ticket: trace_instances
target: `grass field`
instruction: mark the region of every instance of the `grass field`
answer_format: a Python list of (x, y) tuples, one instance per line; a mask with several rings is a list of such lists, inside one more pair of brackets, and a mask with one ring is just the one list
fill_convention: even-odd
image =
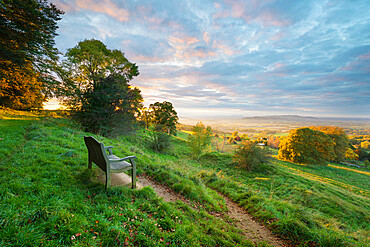
[[(309, 246), (366, 246), (370, 244), (370, 193), (369, 174), (362, 169), (350, 168), (335, 164), (324, 166), (304, 166), (272, 159), (252, 173), (236, 168), (232, 163), (232, 154), (207, 153), (198, 160), (191, 159), (183, 135), (172, 139), (172, 149), (165, 154), (158, 154), (149, 149), (147, 132), (139, 131), (136, 136), (123, 136), (113, 139), (94, 136), (105, 144), (114, 146), (118, 156), (137, 155), (138, 174), (145, 174), (185, 196), (190, 202), (190, 206), (182, 202), (168, 203), (157, 197), (150, 187), (139, 190), (132, 190), (126, 187), (104, 190), (104, 186), (94, 181), (95, 173), (86, 169), (87, 154), (82, 137), (91, 134), (80, 131), (69, 119), (22, 112), (9, 111), (2, 109), (0, 116), (0, 246), (61, 246), (65, 245), (90, 246), (119, 246), (123, 245), (160, 246), (255, 246), (253, 242), (244, 238), (240, 231), (229, 224), (212, 216), (211, 212), (223, 212), (227, 210), (223, 199), (217, 192), (224, 194), (247, 209), (254, 217), (284, 238), (290, 239), (294, 245)], [(267, 245), (261, 241), (260, 246)]]

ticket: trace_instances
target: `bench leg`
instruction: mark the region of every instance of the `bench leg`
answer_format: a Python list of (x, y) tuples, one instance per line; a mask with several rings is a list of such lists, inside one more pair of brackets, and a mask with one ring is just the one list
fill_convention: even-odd
[(106, 189), (110, 188), (111, 186), (111, 176), (110, 172), (106, 172)]
[(92, 162), (90, 156), (88, 158), (88, 169), (92, 169)]
[(132, 172), (131, 170), (132, 178), (132, 189), (135, 189), (136, 187), (136, 165), (134, 161), (132, 163)]

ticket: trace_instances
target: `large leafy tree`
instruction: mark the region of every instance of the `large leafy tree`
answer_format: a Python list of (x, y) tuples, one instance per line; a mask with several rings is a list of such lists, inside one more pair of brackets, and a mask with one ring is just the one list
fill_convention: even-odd
[(48, 98), (56, 87), (57, 83), (52, 77), (51, 72), (57, 70), (56, 64), (58, 51), (55, 47), (54, 37), (56, 36), (57, 22), (63, 12), (54, 5), (44, 0), (1, 0), (0, 9), (0, 78), (1, 82), (0, 91), (0, 104), (17, 109), (23, 109), (38, 108), (42, 107), (42, 102)]
[(150, 104), (149, 109), (149, 118), (151, 123), (155, 125), (159, 125), (164, 127), (168, 134), (175, 134), (176, 132), (176, 125), (178, 122), (179, 117), (178, 119), (177, 113), (174, 108), (171, 102), (164, 101), (163, 103), (159, 102), (155, 102), (154, 104)]
[(92, 39), (80, 42), (73, 48), (69, 49), (66, 55), (67, 59), (63, 62), (64, 72), (62, 75), (64, 86), (64, 102), (67, 107), (72, 110), (72, 115), (77, 121), (81, 123), (85, 130), (106, 135), (113, 134), (117, 131), (128, 131), (132, 126), (139, 111), (142, 106), (142, 97), (138, 88), (132, 88), (129, 83), (135, 76), (139, 75), (138, 67), (126, 59), (123, 52), (116, 50), (110, 50), (100, 41)]
[(349, 141), (348, 137), (342, 128), (337, 127), (333, 126), (317, 126), (313, 127), (310, 127), (311, 129), (320, 131), (324, 133), (330, 137), (333, 141), (334, 143), (335, 161), (342, 161), (346, 159), (346, 152), (348, 153), (347, 149), (349, 148)]
[(335, 159), (334, 147), (335, 143), (331, 139), (331, 138), (324, 133), (320, 131), (311, 129), (306, 127), (304, 128), (299, 128), (291, 131), (288, 137), (284, 139), (280, 142), (279, 147), (278, 158), (281, 159), (297, 163), (314, 164), (322, 164), (326, 161), (333, 160)]

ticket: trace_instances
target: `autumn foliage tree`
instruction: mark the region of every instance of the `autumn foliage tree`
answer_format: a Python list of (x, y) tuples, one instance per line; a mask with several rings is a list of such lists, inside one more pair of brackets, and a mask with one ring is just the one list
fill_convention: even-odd
[(292, 130), (287, 138), (281, 140), (279, 146), (278, 158), (280, 159), (289, 161), (297, 163), (314, 164), (323, 164), (327, 161), (334, 160), (336, 156), (334, 150), (335, 143), (329, 136), (324, 133), (320, 131), (305, 127)]
[(268, 137), (267, 144), (268, 146), (274, 148), (278, 149), (277, 148), (279, 147), (280, 139), (278, 136), (271, 135)]
[(316, 126), (314, 127), (310, 127), (311, 129), (320, 131), (324, 133), (330, 137), (333, 140), (334, 144), (334, 150), (335, 156), (334, 160), (338, 162), (346, 159), (346, 151), (348, 154), (349, 143), (349, 141), (348, 137), (342, 128), (337, 127), (333, 126)]
[(25, 110), (33, 108), (42, 108), (42, 103), (55, 91), (58, 83), (51, 74), (59, 69), (56, 64), (58, 51), (55, 47), (54, 37), (56, 36), (57, 22), (60, 18), (63, 12), (54, 5), (46, 0), (2, 0), (0, 6), (0, 104), (7, 107)]

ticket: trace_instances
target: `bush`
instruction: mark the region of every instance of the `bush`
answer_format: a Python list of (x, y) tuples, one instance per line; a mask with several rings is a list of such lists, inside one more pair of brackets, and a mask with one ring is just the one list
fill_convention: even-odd
[(247, 169), (249, 171), (253, 170), (254, 167), (259, 164), (267, 162), (267, 150), (258, 146), (254, 143), (250, 141), (246, 141), (239, 145), (237, 149), (238, 150), (236, 150), (233, 158), (234, 162), (238, 164), (240, 166), (239, 167)]
[(370, 168), (370, 161), (369, 160), (365, 160), (364, 162), (364, 166), (367, 168)]
[(192, 128), (193, 134), (188, 136), (189, 143), (188, 141), (188, 143), (193, 157), (198, 158), (203, 152), (206, 147), (210, 145), (212, 137), (212, 132), (211, 127), (207, 126), (206, 128), (201, 122), (199, 122)]
[(157, 126), (151, 127), (151, 131), (149, 133), (150, 139), (149, 144), (150, 148), (151, 148), (156, 152), (162, 153), (163, 152), (170, 148), (171, 144), (170, 139), (170, 135), (167, 134), (162, 131), (163, 130), (163, 126), (159, 125), (155, 125)]

